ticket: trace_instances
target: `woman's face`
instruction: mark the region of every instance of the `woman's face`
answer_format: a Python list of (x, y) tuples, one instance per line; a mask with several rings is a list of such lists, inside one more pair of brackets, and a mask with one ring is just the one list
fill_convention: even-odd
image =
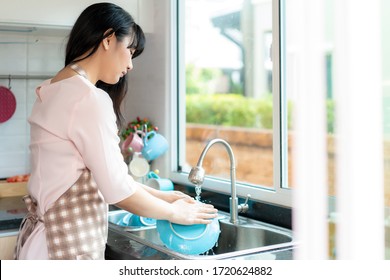
[(132, 61), (132, 56), (135, 50), (134, 48), (130, 48), (130, 44), (132, 43), (132, 38), (129, 36), (124, 37), (120, 42), (114, 34), (108, 38), (108, 43), (107, 56), (105, 57), (104, 66), (102, 70), (102, 76), (101, 80), (106, 83), (111, 84), (116, 84), (120, 78), (127, 74), (128, 71), (132, 70), (133, 66)]

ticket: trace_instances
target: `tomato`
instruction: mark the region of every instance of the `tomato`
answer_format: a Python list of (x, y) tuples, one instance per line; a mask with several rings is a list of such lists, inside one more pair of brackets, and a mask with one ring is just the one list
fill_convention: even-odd
[(15, 178), (14, 177), (10, 177), (5, 180), (10, 183), (12, 182), (15, 182)]
[(29, 180), (30, 174), (25, 174), (23, 175), (18, 175), (7, 178), (6, 181), (10, 183), (19, 182), (27, 182)]

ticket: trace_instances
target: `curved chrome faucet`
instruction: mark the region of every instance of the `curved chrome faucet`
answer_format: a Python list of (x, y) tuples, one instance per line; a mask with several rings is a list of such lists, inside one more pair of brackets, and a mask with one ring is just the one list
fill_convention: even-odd
[(225, 140), (216, 138), (210, 141), (206, 146), (202, 152), (198, 161), (197, 166), (193, 167), (190, 172), (188, 177), (189, 181), (198, 186), (202, 185), (204, 180), (205, 171), (202, 167), (203, 162), (204, 158), (210, 147), (217, 143), (223, 144), (228, 152), (230, 160), (230, 169), (231, 191), (231, 196), (229, 201), (230, 205), (230, 222), (234, 224), (238, 223), (238, 212), (245, 212), (248, 208), (247, 201), (248, 203), (249, 194), (246, 201), (243, 205), (238, 205), (238, 200), (236, 190), (236, 164), (233, 152), (231, 146)]

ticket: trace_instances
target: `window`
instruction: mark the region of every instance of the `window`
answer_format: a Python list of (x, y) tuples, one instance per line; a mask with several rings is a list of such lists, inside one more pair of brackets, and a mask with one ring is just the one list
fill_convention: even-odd
[[(329, 239), (329, 258), (358, 256), (359, 252), (354, 252), (350, 236), (354, 234), (358, 244), (364, 243), (364, 238), (370, 240), (378, 239), (371, 247), (379, 248), (384, 237), (386, 259), (390, 258), (389, 243), (390, 238), (389, 223), (389, 199), (388, 136), (388, 109), (386, 105), (388, 93), (388, 44), (387, 33), (388, 25), (385, 14), (390, 6), (386, 1), (360, 1), (347, 4), (341, 1), (327, 0), (315, 2), (307, 1), (281, 0), (281, 58), (282, 95), (287, 101), (291, 115), (296, 116), (298, 110), (305, 111), (302, 115), (312, 123), (321, 123), (324, 127), (324, 133), (310, 132), (318, 135), (317, 149), (321, 149), (324, 155), (323, 161), (314, 161), (308, 156), (305, 161), (311, 166), (305, 169), (306, 198), (313, 201), (310, 183), (322, 184), (322, 178), (314, 178), (306, 173), (326, 174), (324, 180), (324, 196), (328, 195), (330, 203), (326, 206), (329, 213), (329, 235), (324, 231), (320, 233)], [(305, 154), (294, 145), (298, 123), (293, 121), (289, 130), (288, 149)], [(360, 220), (359, 208), (372, 213), (367, 215), (368, 219)], [(385, 209), (385, 234), (381, 236), (383, 227), (381, 214), (383, 205)], [(381, 152), (384, 165), (384, 187), (379, 179), (382, 175)], [(381, 107), (385, 109), (383, 115), (384, 119), (383, 136), (381, 132)], [(299, 172), (295, 172), (294, 163), (289, 161), (293, 176), (298, 176)], [(313, 212), (319, 210), (311, 203), (310, 214), (318, 218)], [(338, 239), (335, 245), (335, 224), (337, 220)], [(293, 188), (300, 183), (290, 177), (293, 184), (288, 186)], [(296, 215), (303, 208), (294, 203)], [(308, 227), (316, 228), (312, 223), (308, 223)], [(372, 227), (366, 224), (374, 220)], [(385, 146), (382, 153), (381, 140)], [(359, 220), (355, 225), (351, 220)], [(384, 193), (384, 206), (381, 197)], [(376, 229), (371, 232), (365, 228)], [(320, 235), (313, 234), (320, 240)], [(381, 19), (378, 11), (382, 11)], [(301, 135), (307, 131), (301, 130)], [(310, 145), (314, 142), (306, 141)]]
[[(294, 135), (296, 126), (294, 116), (298, 110), (305, 110), (308, 117), (310, 104), (303, 108), (299, 100), (298, 79), (302, 78), (301, 68), (307, 60), (307, 38), (302, 37), (302, 29), (307, 27), (307, 21), (313, 20), (311, 10), (316, 10), (311, 1), (245, 0), (186, 0), (177, 2), (182, 29), (179, 30), (179, 96), (179, 147), (177, 159), (178, 171), (174, 180), (188, 183), (187, 178), (190, 168), (195, 165), (206, 143), (213, 138), (223, 138), (231, 144), (237, 160), (238, 195), (244, 196), (248, 193), (260, 200), (291, 206), (291, 195), (296, 183), (295, 160), (292, 153), (296, 152)], [(321, 36), (320, 56), (323, 62), (312, 77), (319, 78), (323, 83), (312, 92), (323, 100), (324, 149), (325, 157), (320, 167), (326, 169), (326, 193), (331, 203), (327, 205), (332, 218), (338, 215), (335, 200), (341, 200), (341, 196), (336, 197), (337, 170), (335, 166), (341, 156), (352, 155), (337, 148), (337, 137), (341, 132), (337, 122), (356, 126), (366, 122), (362, 115), (364, 110), (358, 112), (359, 124), (352, 118), (341, 114), (336, 117), (336, 102), (344, 92), (339, 88), (356, 91), (360, 104), (369, 91), (355, 87), (355, 80), (363, 71), (346, 75), (344, 70), (352, 71), (360, 54), (362, 62), (367, 61), (369, 51), (364, 43), (373, 39), (381, 62), (381, 82), (383, 114), (383, 140), (385, 231), (386, 259), (389, 259), (389, 221), (390, 217), (388, 148), (389, 130), (389, 84), (388, 49), (386, 12), (390, 5), (385, 1), (376, 1), (370, 6), (369, 2), (344, 4), (331, 0), (320, 1), (324, 6), (320, 13), (324, 24), (323, 28), (311, 33)], [(223, 192), (229, 192), (229, 158), (223, 147), (214, 146), (208, 153), (204, 165), (208, 177), (203, 187)], [(377, 5), (382, 6), (380, 40), (375, 26)], [(330, 235), (325, 234), (329, 241), (329, 257), (334, 258), (334, 233), (331, 229)], [(367, 154), (371, 147), (360, 147), (352, 153)], [(347, 15), (353, 23), (339, 32)], [(361, 30), (356, 34), (346, 36), (357, 24)], [(372, 30), (365, 28), (365, 24), (374, 22)], [(377, 95), (378, 84), (372, 84), (372, 88)], [(345, 59), (345, 55), (352, 53), (354, 58)], [(372, 75), (367, 75), (371, 81), (377, 81)], [(362, 126), (362, 137), (366, 137), (364, 130)], [(367, 16), (360, 14), (370, 10)], [(351, 11), (356, 5), (359, 9)], [(334, 228), (332, 222), (328, 228)], [(354, 95), (348, 92), (349, 98)], [(362, 16), (366, 20), (361, 23)]]
[[(278, 49), (274, 44), (274, 18), (278, 16), (278, 9), (271, 0), (263, 1), (223, 0), (177, 0), (181, 30), (179, 26), (179, 56), (180, 74), (186, 73), (179, 81), (180, 86), (179, 93), (179, 128), (178, 172), (175, 179), (187, 183), (187, 176), (192, 166), (196, 165), (200, 155), (205, 146), (212, 138), (222, 138), (232, 146), (236, 161), (236, 173), (239, 195), (245, 196), (249, 193), (256, 198), (259, 189), (265, 190), (265, 196), (281, 195), (284, 204), (289, 204), (289, 195), (280, 188), (288, 186), (281, 181), (289, 177), (280, 175), (287, 172), (286, 165), (282, 166), (282, 157), (287, 157), (286, 148), (280, 145), (283, 139), (281, 128), (287, 125), (287, 121), (281, 120), (281, 109), (287, 106), (280, 106), (278, 74), (278, 57), (271, 53)], [(230, 167), (229, 157), (222, 145), (214, 145), (207, 154), (203, 163), (207, 177), (204, 187), (218, 188), (223, 191), (229, 191)]]

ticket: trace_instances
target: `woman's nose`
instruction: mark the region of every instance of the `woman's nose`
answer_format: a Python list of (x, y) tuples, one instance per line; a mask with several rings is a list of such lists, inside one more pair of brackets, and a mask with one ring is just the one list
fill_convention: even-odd
[(133, 68), (133, 63), (131, 57), (129, 63), (127, 67), (128, 71), (131, 71)]

